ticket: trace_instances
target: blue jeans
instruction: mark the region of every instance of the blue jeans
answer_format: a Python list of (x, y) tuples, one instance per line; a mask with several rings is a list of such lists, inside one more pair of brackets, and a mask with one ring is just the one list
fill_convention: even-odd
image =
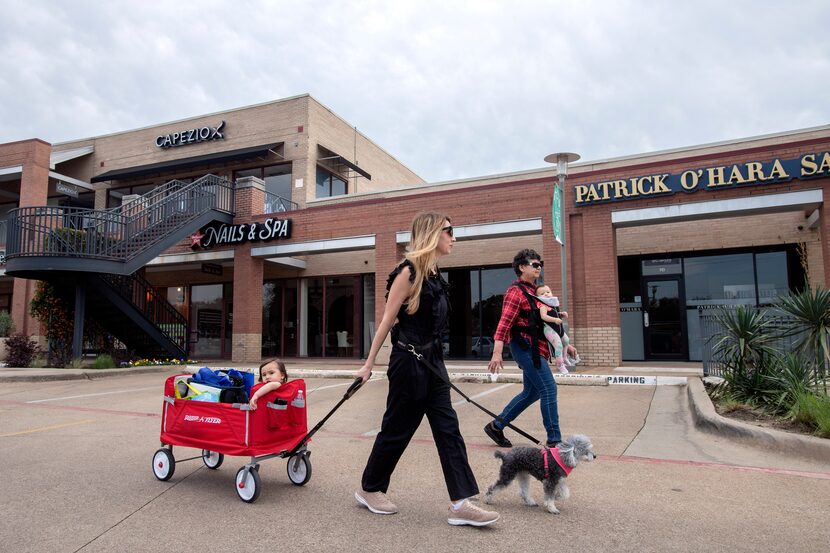
[[(534, 402), (540, 399), (540, 407), (544, 426), (546, 430), (548, 442), (561, 442), (557, 401), (557, 386), (551, 370), (545, 358), (540, 358), (540, 368), (536, 369), (533, 364), (531, 349), (523, 349), (511, 341), (510, 346), (511, 354), (523, 372), (523, 390), (509, 402), (500, 415), (501, 419), (508, 423), (512, 421)], [(494, 423), (497, 428), (503, 429), (505, 425), (497, 419)]]

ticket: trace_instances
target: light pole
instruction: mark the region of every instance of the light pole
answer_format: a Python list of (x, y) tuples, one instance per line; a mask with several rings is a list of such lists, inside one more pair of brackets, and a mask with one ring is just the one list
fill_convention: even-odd
[(561, 246), (561, 297), (560, 302), (561, 310), (567, 311), (567, 276), (565, 231), (566, 211), (564, 199), (565, 183), (568, 170), (568, 164), (581, 159), (579, 154), (568, 152), (557, 152), (544, 157), (544, 161), (557, 164), (558, 185), (554, 185), (552, 215), (552, 221), (554, 229), (554, 236)]

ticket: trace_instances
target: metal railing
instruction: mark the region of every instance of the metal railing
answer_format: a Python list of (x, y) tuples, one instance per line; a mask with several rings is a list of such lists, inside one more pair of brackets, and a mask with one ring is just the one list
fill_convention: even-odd
[(297, 203), (267, 191), (265, 191), (264, 212), (265, 214), (282, 212), (297, 210), (299, 205)]
[(187, 351), (186, 331), (187, 327), (187, 319), (164, 297), (160, 295), (152, 285), (137, 274), (125, 275), (106, 274), (102, 273), (98, 276), (105, 282), (118, 294), (133, 305), (166, 336), (169, 340), (177, 345), (183, 352)]
[(78, 257), (122, 261), (127, 261), (142, 253), (173, 231), (211, 209), (231, 214), (234, 210), (234, 191), (232, 182), (214, 175), (206, 175), (191, 183), (172, 181), (122, 206), (105, 210), (50, 206), (17, 208), (9, 212), (8, 223), (7, 258), (34, 256)]
[[(701, 350), (704, 376), (724, 376), (724, 359), (715, 352), (715, 347), (720, 337), (725, 334), (725, 330), (718, 317), (722, 311), (735, 308), (738, 306), (725, 306), (717, 310), (698, 310), (698, 314), (700, 325)], [(775, 350), (785, 352), (793, 351), (794, 345), (799, 339), (800, 335), (784, 335), (784, 329), (790, 325), (792, 318), (771, 307), (759, 307), (744, 306), (757, 311), (767, 311), (770, 318), (768, 328), (772, 336), (770, 344)]]

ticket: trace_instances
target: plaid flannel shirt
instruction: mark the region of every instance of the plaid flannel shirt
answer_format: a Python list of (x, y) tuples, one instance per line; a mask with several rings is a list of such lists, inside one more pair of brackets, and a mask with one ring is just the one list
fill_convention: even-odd
[[(506, 291), (503, 302), (501, 316), (493, 340), (500, 340), (507, 344), (512, 338), (511, 329), (514, 325), (527, 327), (529, 323), (526, 315), (519, 314), (523, 310), (527, 312), (531, 307), (527, 299), (518, 287), (521, 286), (531, 294), (535, 294), (535, 287), (517, 278)], [(541, 358), (548, 359), (550, 354), (547, 342), (544, 338), (538, 338), (538, 350)], [(531, 335), (524, 331), (518, 333), (531, 344)]]

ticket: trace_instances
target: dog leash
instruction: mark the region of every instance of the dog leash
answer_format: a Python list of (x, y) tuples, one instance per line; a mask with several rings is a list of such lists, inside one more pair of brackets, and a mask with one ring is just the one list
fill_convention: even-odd
[(531, 441), (538, 445), (541, 441), (513, 425), (473, 400), (450, 381), (448, 377), (446, 379), (443, 373), (423, 356), (416, 348), (413, 344), (408, 344), (398, 341), (398, 345), (407, 351), (413, 354), (414, 357), (447, 384), (467, 401), (500, 422), (505, 426), (510, 428)]

